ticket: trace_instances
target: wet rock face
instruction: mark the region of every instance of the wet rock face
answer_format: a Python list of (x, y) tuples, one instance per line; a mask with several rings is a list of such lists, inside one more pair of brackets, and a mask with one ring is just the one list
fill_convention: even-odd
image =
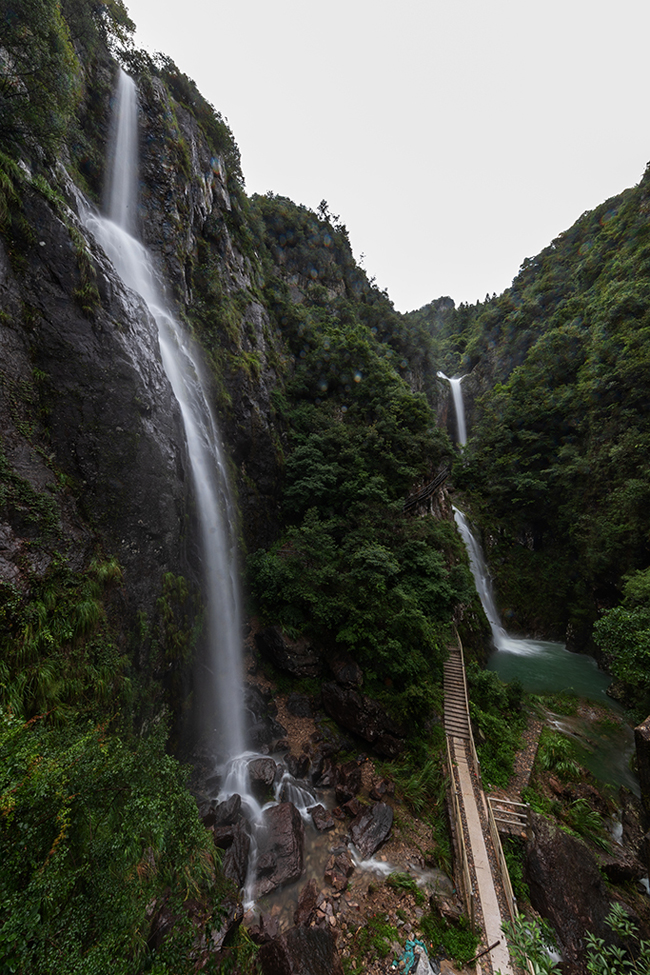
[[(159, 78), (143, 82), (140, 92), (140, 142), (142, 234), (149, 247), (156, 254), (175, 300), (192, 315), (215, 295), (201, 291), (200, 281), (213, 276), (224, 309), (231, 312), (229, 325), (219, 330), (217, 337), (227, 361), (218, 378), (227, 392), (228, 404), (222, 395), (218, 420), (227, 451), (236, 469), (238, 496), (242, 511), (242, 529), (251, 550), (271, 544), (279, 532), (281, 461), (271, 397), (277, 381), (268, 314), (262, 304), (253, 298), (242, 308), (241, 297), (255, 290), (259, 271), (240, 250), (229, 225), (241, 221), (237, 190), (228, 174), (223, 160), (210, 146), (192, 115), (181, 105), (172, 100)], [(241, 367), (241, 354), (254, 356), (255, 370)]]
[(343, 975), (342, 963), (337, 951), (335, 938), (332, 932), (327, 929), (312, 927), (296, 927), (261, 947), (258, 958), (262, 968), (263, 975)]
[(251, 790), (257, 799), (262, 802), (267, 801), (271, 792), (278, 768), (276, 762), (270, 758), (258, 758), (248, 762), (248, 772)]
[(312, 677), (319, 676), (322, 670), (322, 660), (319, 653), (314, 650), (306, 639), (292, 640), (283, 633), (280, 627), (272, 626), (261, 631), (255, 635), (255, 641), (260, 652), (270, 659), (278, 668), (298, 677)]
[(250, 747), (260, 750), (276, 744), (280, 740), (286, 737), (287, 731), (276, 719), (277, 707), (273, 701), (270, 693), (265, 694), (255, 685), (247, 684), (244, 689), (244, 702), (247, 713), (247, 731)]
[(370, 807), (360, 811), (351, 824), (349, 834), (351, 840), (359, 851), (363, 859), (367, 859), (372, 856), (387, 839), (391, 831), (393, 819), (393, 810), (387, 803), (377, 802)]
[(263, 829), (259, 837), (258, 874), (255, 892), (255, 898), (263, 896), (278, 887), (296, 880), (301, 876), (303, 868), (304, 829), (301, 817), (294, 805), (289, 802), (283, 802), (266, 810), (263, 816)]
[[(43, 445), (53, 467), (69, 478), (75, 489), (59, 500), (52, 468), (35, 462), (35, 452), (11, 422), (11, 414), (1, 416), (4, 449), (13, 468), (41, 492), (49, 479), (62, 516), (64, 532), (77, 548), (71, 559), (84, 563), (84, 538), (101, 537), (105, 551), (119, 557), (130, 598), (130, 613), (139, 609), (153, 614), (165, 571), (195, 579), (182, 531), (190, 506), (191, 487), (180, 412), (162, 367), (156, 325), (138, 300), (125, 291), (102, 252), (88, 238), (86, 258), (94, 267), (100, 304), (85, 314), (72, 295), (82, 284), (78, 258), (65, 223), (39, 195), (25, 197), (25, 217), (37, 232), (37, 242), (23, 255), (25, 271), (17, 278), (3, 249), (0, 253), (0, 309), (5, 313), (0, 328), (1, 369), (8, 382), (25, 381), (34, 389), (35, 406), (48, 420)], [(6, 525), (7, 554), (19, 557), (21, 529), (19, 525)], [(28, 306), (30, 320), (23, 319)]]
[(353, 687), (343, 687), (339, 683), (329, 682), (322, 685), (322, 703), (326, 712), (343, 727), (370, 743), (378, 754), (393, 758), (402, 751), (403, 743), (400, 738), (404, 731), (389, 716), (378, 702), (362, 694)]
[(559, 829), (539, 815), (531, 812), (531, 833), (527, 843), (526, 880), (529, 886), (531, 903), (540, 914), (549, 919), (559, 938), (565, 963), (564, 970), (569, 975), (584, 975), (586, 969), (583, 963), (585, 934), (589, 931), (611, 943), (611, 932), (604, 922), (612, 904), (606, 884), (595, 857), (583, 842)]

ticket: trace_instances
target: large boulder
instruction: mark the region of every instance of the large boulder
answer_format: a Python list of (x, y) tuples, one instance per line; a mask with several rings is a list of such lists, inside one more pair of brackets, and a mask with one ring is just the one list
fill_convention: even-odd
[(301, 817), (295, 806), (289, 802), (282, 802), (265, 810), (263, 817), (263, 827), (259, 839), (259, 848), (257, 866), (256, 898), (263, 896), (278, 887), (296, 880), (301, 876), (303, 869), (304, 829)]
[(362, 773), (361, 768), (357, 762), (353, 760), (336, 768), (335, 779), (335, 792), (337, 803), (344, 803), (352, 799), (360, 792), (362, 783)]
[(255, 635), (256, 644), (261, 653), (268, 658), (280, 669), (298, 677), (315, 677), (320, 675), (322, 670), (322, 657), (304, 637), (294, 640), (290, 638), (277, 625), (266, 628)]
[(544, 917), (549, 919), (558, 936), (564, 961), (563, 971), (568, 975), (584, 975), (584, 941), (587, 931), (611, 943), (611, 932), (605, 922), (611, 906), (611, 897), (595, 856), (582, 840), (564, 831), (540, 815), (531, 812), (527, 844), (526, 875), (532, 906)]
[(391, 758), (395, 757), (402, 751), (403, 743), (400, 739), (405, 731), (394, 722), (378, 702), (362, 694), (354, 687), (344, 687), (335, 682), (324, 683), (321, 690), (323, 707), (330, 717), (343, 727), (370, 743), (379, 754)]
[(243, 888), (246, 881), (250, 848), (250, 836), (248, 830), (248, 825), (243, 817), (236, 824), (219, 827), (214, 827), (213, 832), (215, 845), (225, 850), (222, 861), (222, 870), (225, 876), (234, 882), (238, 888)]
[(272, 758), (266, 757), (252, 759), (248, 764), (247, 768), (251, 790), (257, 799), (264, 802), (273, 797), (271, 793), (278, 769), (276, 762)]
[(350, 825), (349, 835), (352, 842), (358, 850), (363, 859), (367, 859), (372, 856), (387, 839), (391, 830), (393, 819), (393, 810), (387, 803), (377, 802), (371, 806), (361, 810)]
[(311, 927), (295, 927), (261, 947), (258, 957), (263, 975), (343, 975), (342, 963), (336, 947), (335, 937), (330, 929)]
[(342, 651), (338, 651), (328, 657), (327, 663), (337, 683), (344, 687), (361, 687), (363, 683), (363, 673), (358, 663), (348, 654)]

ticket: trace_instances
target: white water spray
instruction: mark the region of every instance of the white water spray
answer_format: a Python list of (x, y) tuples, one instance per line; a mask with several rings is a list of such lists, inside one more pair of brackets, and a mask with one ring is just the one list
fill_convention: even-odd
[(85, 222), (113, 263), (124, 284), (142, 297), (157, 324), (163, 365), (181, 410), (197, 503), (197, 510), (201, 533), (210, 675), (215, 714), (211, 723), (217, 733), (214, 745), (221, 760), (228, 763), (245, 750), (243, 709), (240, 612), (236, 544), (234, 536), (235, 514), (230, 495), (218, 431), (201, 379), (198, 360), (184, 331), (164, 303), (151, 256), (147, 250), (134, 236), (137, 220), (137, 92), (134, 82), (124, 72), (120, 72), (115, 110), (114, 137), (106, 217), (88, 212), (84, 216)]
[(442, 371), (438, 371), (437, 376), (444, 379), (450, 384), (455, 411), (457, 430), (457, 435), (458, 443), (461, 447), (465, 446), (467, 440), (465, 416), (464, 405), (461, 387), (462, 380), (465, 376), (457, 376), (450, 378), (445, 375)]

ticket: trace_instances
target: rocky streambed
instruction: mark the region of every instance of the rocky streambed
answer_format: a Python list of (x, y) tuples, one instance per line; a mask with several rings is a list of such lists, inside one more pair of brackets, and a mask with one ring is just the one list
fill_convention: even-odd
[[(231, 926), (243, 923), (260, 947), (259, 958), (264, 974), (302, 972), (317, 975), (341, 972), (344, 958), (350, 971), (385, 972), (393, 959), (400, 959), (407, 939), (422, 935), (419, 922), (433, 911), (454, 920), (460, 917), (462, 909), (449, 876), (439, 867), (430, 825), (412, 815), (374, 759), (339, 732), (306, 694), (280, 694), (250, 658), (246, 698), (257, 751), (246, 757), (250, 796), (222, 796), (218, 780), (203, 779), (199, 787), (199, 810), (221, 853), (223, 871), (243, 893), (244, 908), (232, 912)], [(432, 950), (434, 970), (459, 971)], [(366, 928), (373, 936), (359, 937)]]

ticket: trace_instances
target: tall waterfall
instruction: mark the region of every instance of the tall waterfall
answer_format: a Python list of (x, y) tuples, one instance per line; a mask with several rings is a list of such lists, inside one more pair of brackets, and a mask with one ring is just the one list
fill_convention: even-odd
[(220, 760), (227, 763), (245, 750), (240, 611), (236, 542), (234, 535), (235, 517), (218, 430), (200, 377), (199, 364), (188, 337), (164, 302), (151, 255), (136, 238), (138, 199), (138, 106), (136, 86), (130, 77), (120, 71), (113, 125), (113, 142), (108, 183), (107, 216), (87, 213), (84, 221), (113, 263), (124, 284), (142, 297), (157, 324), (163, 365), (181, 410), (197, 503), (197, 513), (201, 531), (204, 586), (205, 620), (209, 645), (209, 666), (214, 714), (209, 720), (216, 733), (213, 745)]
[(448, 377), (442, 372), (438, 371), (437, 375), (449, 382), (455, 411), (458, 443), (461, 447), (465, 446), (467, 439), (465, 417), (464, 405), (461, 387), (461, 383), (464, 376)]

